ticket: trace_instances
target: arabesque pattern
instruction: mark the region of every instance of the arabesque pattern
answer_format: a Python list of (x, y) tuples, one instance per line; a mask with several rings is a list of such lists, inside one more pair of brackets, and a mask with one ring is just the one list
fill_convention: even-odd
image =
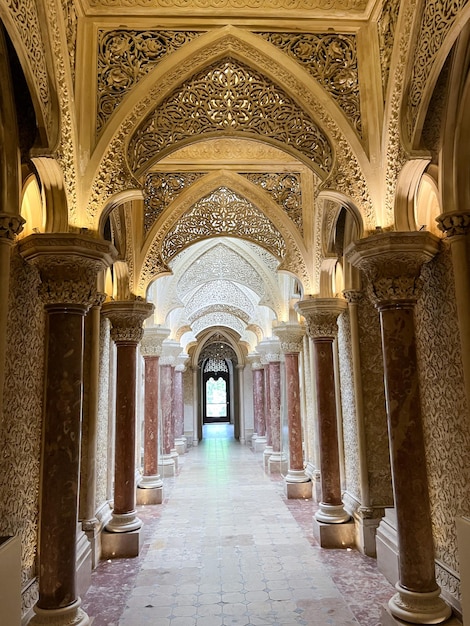
[(297, 227), (302, 234), (303, 230), (302, 200), (301, 189), (301, 177), (300, 173), (248, 173), (243, 175), (251, 182), (261, 187), (271, 195), (277, 204), (279, 204)]
[(172, 31), (168, 30), (160, 31), (144, 30), (144, 31), (120, 28), (115, 30), (99, 30), (98, 35), (97, 76), (97, 102), (96, 133), (100, 132), (113, 112), (131, 88), (164, 58), (199, 35), (199, 32), (187, 31)]
[(167, 234), (162, 244), (161, 253), (163, 259), (166, 263), (189, 244), (212, 236), (229, 236), (249, 239), (266, 248), (279, 259), (284, 258), (286, 251), (285, 241), (279, 232), (267, 218), (252, 204), (248, 200), (225, 187), (221, 187), (201, 199), (185, 214), (180, 219)]
[(168, 173), (152, 172), (146, 176), (145, 182), (143, 190), (144, 196), (144, 232), (147, 233), (159, 216), (165, 209), (184, 189), (192, 184), (204, 174), (191, 172), (187, 173), (182, 172)]
[(295, 149), (326, 174), (330, 171), (333, 161), (332, 148), (327, 137), (301, 107), (283, 90), (257, 71), (228, 57), (209, 66), (178, 87), (157, 107), (152, 111), (137, 128), (129, 144), (127, 156), (132, 171), (139, 173), (163, 152), (187, 139), (197, 137), (239, 134), (248, 138), (258, 136)]
[(258, 33), (265, 39), (287, 54), (306, 69), (322, 86), (337, 103), (343, 111), (358, 134), (361, 135), (362, 131), (358, 69), (358, 65), (355, 35), (335, 34), (326, 33), (322, 34), (302, 33)]

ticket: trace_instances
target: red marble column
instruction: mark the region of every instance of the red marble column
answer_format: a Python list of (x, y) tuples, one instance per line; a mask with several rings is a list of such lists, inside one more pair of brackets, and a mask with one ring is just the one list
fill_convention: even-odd
[(341, 492), (340, 467), (336, 403), (336, 391), (334, 365), (334, 342), (338, 331), (336, 318), (348, 307), (346, 301), (338, 298), (312, 298), (307, 300), (300, 301), (297, 306), (308, 323), (308, 332), (313, 341), (317, 403), (320, 456), (320, 477), (322, 498), (314, 518), (319, 522), (339, 524), (348, 521), (350, 517), (343, 508)]
[(396, 586), (398, 593), (388, 602), (391, 613), (398, 618), (412, 623), (435, 624), (446, 620), (452, 612), (440, 597), (440, 590), (435, 579), (434, 551), (422, 422), (414, 320), (414, 307), (417, 299), (416, 286), (422, 265), (432, 259), (439, 249), (439, 239), (429, 232), (393, 232), (375, 235), (358, 241), (347, 250), (348, 260), (365, 272), (371, 284), (371, 293), (380, 317), (384, 365), (386, 403), (389, 431), (392, 473), (397, 522), (399, 557), (399, 581)]
[(264, 409), (266, 429), (266, 447), (272, 451), (271, 421), (271, 408), (270, 397), (269, 374), (269, 368), (266, 362), (263, 367), (264, 388), (265, 392), (264, 405)]
[(39, 597), (31, 624), (43, 624), (48, 623), (85, 625), (89, 623), (88, 616), (81, 610), (76, 585), (76, 544), (82, 411), (83, 407), (83, 391), (84, 317), (97, 292), (96, 287), (98, 273), (112, 263), (116, 251), (108, 242), (68, 233), (49, 235), (32, 235), (20, 241), (19, 248), (23, 257), (38, 267), (41, 280), (40, 293), (45, 303), (46, 317), (46, 350), (43, 439), (40, 502), (41, 511), (39, 541)]
[(257, 442), (266, 441), (266, 423), (264, 410), (265, 396), (264, 373), (264, 368), (259, 361), (252, 362), (253, 382), (253, 398), (254, 420), (255, 428), (257, 436)]
[(144, 419), (144, 454), (143, 477), (138, 487), (145, 488), (153, 488), (162, 486), (162, 481), (158, 471), (158, 435), (159, 381), (159, 355), (144, 355), (145, 371)]
[[(285, 373), (286, 405), (288, 424), (289, 450), (289, 469), (285, 479), (287, 483), (310, 483), (309, 477), (305, 474), (302, 443), (302, 429), (300, 403), (299, 358), (299, 353), (302, 348), (302, 341), (305, 331), (299, 324), (288, 324), (277, 325), (273, 331), (280, 341), (281, 349), (284, 355), (285, 363), (284, 369)], [(305, 497), (305, 492), (297, 491), (297, 496), (295, 489), (291, 489), (289, 497)]]
[(174, 443), (174, 434), (172, 437), (172, 426), (173, 412), (172, 407), (173, 385), (173, 367), (170, 363), (166, 363), (163, 359), (167, 357), (161, 357), (160, 371), (161, 393), (161, 412), (162, 456), (160, 462), (163, 474), (167, 476), (175, 475), (175, 461), (171, 454)]
[(268, 461), (268, 468), (270, 472), (282, 473), (285, 469), (286, 459), (284, 454), (281, 449), (281, 366), (279, 354), (271, 354), (267, 356), (268, 362), (270, 413), (272, 452)]
[(153, 304), (137, 300), (129, 301), (114, 301), (105, 303), (102, 308), (102, 314), (110, 319), (112, 325), (111, 336), (115, 343), (117, 350), (116, 379), (116, 406), (114, 506), (111, 520), (106, 527), (107, 532), (122, 533), (138, 530), (143, 524), (136, 514), (135, 469), (136, 464), (135, 453), (136, 427), (136, 379), (137, 347), (143, 335), (143, 323), (153, 312)]
[[(186, 450), (186, 439), (184, 435), (184, 396), (183, 377), (185, 369), (185, 365), (180, 356), (174, 369), (173, 390), (173, 406), (175, 429), (175, 446), (177, 454), (184, 454)], [(189, 358), (185, 355), (184, 360), (185, 361)]]

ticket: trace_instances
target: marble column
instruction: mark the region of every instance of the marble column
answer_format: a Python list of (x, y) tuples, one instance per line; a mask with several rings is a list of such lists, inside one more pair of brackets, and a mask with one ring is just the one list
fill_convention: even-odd
[[(139, 537), (138, 532), (143, 523), (137, 516), (136, 504), (135, 468), (136, 464), (135, 450), (136, 430), (136, 393), (137, 347), (143, 336), (143, 323), (152, 313), (154, 308), (152, 304), (137, 299), (126, 301), (109, 301), (102, 306), (102, 314), (111, 321), (111, 336), (116, 345), (116, 418), (115, 437), (114, 506), (111, 520), (106, 527), (108, 534), (122, 535), (122, 538), (102, 537), (103, 555), (114, 557), (135, 556), (139, 553)], [(126, 537), (131, 532), (133, 536)]]
[(174, 368), (173, 405), (175, 428), (175, 448), (178, 455), (182, 455), (186, 452), (187, 442), (184, 432), (184, 395), (183, 376), (186, 369), (186, 363), (189, 359), (189, 355), (181, 355), (176, 358), (178, 359)]
[(174, 476), (178, 468), (178, 455), (175, 448), (175, 416), (173, 407), (174, 368), (177, 356), (181, 353), (181, 347), (179, 343), (168, 339), (162, 343), (162, 355), (160, 359), (161, 393), (161, 422), (162, 444), (162, 453), (160, 463), (161, 472), (166, 476)]
[(269, 392), (270, 404), (270, 413), (272, 452), (268, 460), (268, 471), (271, 473), (284, 473), (287, 468), (287, 459), (281, 448), (281, 370), (280, 353), (271, 353), (266, 355), (268, 363)]
[(349, 514), (344, 510), (341, 495), (340, 465), (338, 441), (338, 426), (334, 361), (334, 343), (338, 332), (337, 319), (340, 314), (348, 308), (345, 300), (338, 298), (323, 298), (317, 297), (301, 301), (296, 306), (307, 321), (309, 334), (313, 340), (318, 418), (319, 420), (320, 475), (322, 498), (315, 516), (318, 522), (328, 524), (342, 524), (350, 519)]
[(238, 378), (238, 391), (239, 433), (239, 440), (240, 444), (245, 445), (246, 443), (246, 429), (245, 425), (244, 402), (244, 372), (245, 366), (242, 364), (238, 364), (236, 367)]
[(18, 244), (22, 256), (38, 268), (41, 280), (40, 294), (45, 304), (46, 316), (46, 352), (40, 506), (41, 511), (39, 539), (39, 596), (30, 625), (48, 624), (85, 626), (89, 624), (89, 618), (80, 607), (80, 599), (77, 594), (76, 565), (76, 544), (81, 436), (84, 339), (84, 317), (95, 297), (98, 273), (110, 265), (116, 256), (116, 251), (110, 243), (77, 234), (64, 233), (60, 234), (29, 235)]
[(414, 320), (414, 309), (417, 298), (416, 288), (422, 265), (432, 259), (439, 249), (439, 239), (429, 232), (393, 232), (374, 235), (358, 241), (346, 250), (347, 259), (366, 274), (369, 280), (371, 295), (379, 312), (381, 328), (384, 365), (386, 405), (389, 431), (392, 473), (397, 522), (399, 561), (399, 581), (396, 586), (397, 592), (389, 602), (389, 610), (394, 617), (411, 623), (434, 624), (444, 621), (450, 616), (451, 610), (440, 597), (440, 590), (435, 579), (434, 551), (421, 409)]
[(199, 396), (199, 387), (198, 385), (200, 369), (198, 366), (193, 366), (192, 369), (193, 403), (193, 430), (192, 445), (196, 447), (199, 443), (199, 411), (200, 407)]
[(159, 432), (159, 360), (161, 353), (163, 340), (167, 338), (170, 333), (169, 329), (149, 326), (145, 328), (141, 344), (141, 352), (144, 362), (144, 455), (143, 472), (136, 491), (137, 504), (142, 505), (163, 503), (163, 485), (158, 466)]
[(282, 353), (284, 354), (285, 372), (286, 405), (288, 424), (289, 450), (289, 461), (288, 470), (285, 480), (285, 490), (287, 497), (291, 499), (300, 498), (310, 498), (312, 494), (312, 484), (304, 469), (304, 465), (302, 441), (302, 429), (300, 405), (299, 360), (299, 354), (302, 348), (302, 340), (306, 330), (298, 324), (287, 323), (274, 326), (273, 333), (279, 338)]
[(265, 380), (264, 367), (261, 362), (259, 356), (256, 360), (252, 361), (251, 365), (253, 374), (253, 399), (254, 421), (256, 425), (256, 430), (257, 434), (254, 440), (254, 448), (255, 452), (264, 451), (266, 444), (266, 429), (265, 406)]

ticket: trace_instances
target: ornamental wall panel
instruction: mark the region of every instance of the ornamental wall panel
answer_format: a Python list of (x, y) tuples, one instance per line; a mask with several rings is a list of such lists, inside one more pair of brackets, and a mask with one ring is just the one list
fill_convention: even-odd
[(468, 418), (469, 412), (465, 393), (453, 279), (452, 261), (449, 246), (443, 242), (443, 252), (422, 268), (423, 290), (416, 309), (417, 344), (422, 406), (433, 531), (436, 557), (438, 561), (437, 576), (439, 584), (454, 597), (459, 598), (457, 545), (455, 523), (456, 515), (470, 515), (470, 467), (468, 463), (468, 451), (470, 447), (470, 428)]
[(352, 358), (351, 333), (349, 315), (346, 313), (338, 317), (338, 349), (340, 356), (339, 362), (341, 393), (342, 421), (344, 445), (345, 489), (357, 502), (361, 503), (360, 474), (360, 464), (357, 426)]
[[(39, 516), (39, 497), (44, 371), (45, 316), (43, 306), (38, 297), (39, 277), (37, 270), (25, 262), (14, 249), (12, 253), (10, 281), (10, 297), (7, 333), (8, 342), (6, 360), (4, 398), (4, 423), (1, 433), (0, 480), (0, 535), (20, 534), (22, 549), (22, 587), (35, 580), (36, 570), (37, 539)], [(22, 612), (26, 612), (37, 599), (37, 587), (34, 581), (22, 599)]]

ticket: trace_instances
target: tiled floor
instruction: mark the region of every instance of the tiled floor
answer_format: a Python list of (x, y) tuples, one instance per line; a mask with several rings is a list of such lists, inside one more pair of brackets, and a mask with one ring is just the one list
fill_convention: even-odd
[(262, 454), (254, 454), (247, 446), (241, 446), (230, 437), (230, 427), (214, 424), (206, 428), (204, 441), (184, 455), (178, 477), (165, 481), (165, 502), (161, 505), (139, 508), (139, 515), (144, 520), (145, 543), (139, 558), (104, 562), (93, 573), (92, 586), (83, 600), (83, 607), (90, 617), (92, 626), (301, 626), (347, 626), (351, 625), (375, 626), (379, 624), (380, 606), (393, 594), (393, 589), (376, 569), (375, 561), (354, 551), (320, 549), (312, 535), (312, 518), (316, 505), (310, 501), (287, 501), (283, 495), (282, 482), (263, 473)]

